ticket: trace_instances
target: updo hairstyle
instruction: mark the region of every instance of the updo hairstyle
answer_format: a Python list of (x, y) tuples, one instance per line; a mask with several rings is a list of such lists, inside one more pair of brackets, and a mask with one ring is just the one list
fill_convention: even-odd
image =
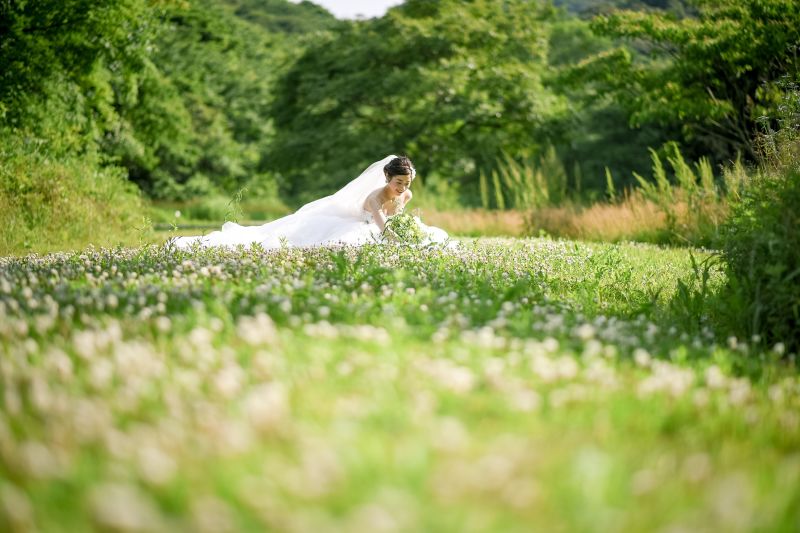
[(392, 159), (388, 164), (384, 165), (384, 172), (387, 182), (390, 181), (393, 176), (402, 175), (410, 175), (412, 182), (416, 174), (415, 169), (411, 161), (408, 157), (403, 156)]

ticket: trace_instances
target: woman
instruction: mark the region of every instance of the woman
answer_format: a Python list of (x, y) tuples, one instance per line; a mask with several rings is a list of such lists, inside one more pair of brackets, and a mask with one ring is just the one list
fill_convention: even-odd
[[(334, 194), (308, 203), (292, 214), (260, 226), (242, 226), (233, 222), (226, 222), (221, 229), (204, 236), (180, 237), (171, 242), (178, 248), (188, 248), (196, 243), (202, 246), (224, 246), (249, 245), (256, 242), (267, 248), (277, 248), (283, 244), (291, 246), (307, 246), (337, 244), (357, 245), (378, 242), (386, 224), (387, 218), (402, 211), (412, 196), (410, 187), (417, 172), (408, 158), (391, 155), (372, 164), (360, 175)], [(446, 242), (449, 235), (443, 230), (425, 225), (416, 217), (417, 223), (426, 235), (428, 242)]]

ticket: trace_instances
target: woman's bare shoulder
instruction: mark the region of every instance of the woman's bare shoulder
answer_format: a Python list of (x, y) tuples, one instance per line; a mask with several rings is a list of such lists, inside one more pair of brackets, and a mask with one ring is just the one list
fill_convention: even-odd
[(371, 192), (366, 198), (363, 205), (364, 209), (368, 209), (373, 207), (377, 207), (377, 197), (380, 192), (383, 188), (378, 188)]

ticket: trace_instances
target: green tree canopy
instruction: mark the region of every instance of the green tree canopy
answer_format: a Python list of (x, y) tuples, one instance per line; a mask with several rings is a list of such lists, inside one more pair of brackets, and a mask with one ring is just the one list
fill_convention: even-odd
[(286, 0), (221, 0), (226, 4), (232, 7), (237, 16), (262, 27), (270, 33), (299, 34), (304, 34), (322, 30), (334, 29), (341, 23), (329, 12), (315, 3), (305, 0), (297, 4), (290, 3)]
[(681, 126), (686, 141), (702, 145), (702, 152), (710, 152), (719, 160), (731, 159), (738, 152), (754, 156), (753, 139), (757, 130), (759, 117), (766, 114), (779, 100), (781, 79), (787, 76), (795, 80), (800, 73), (800, 4), (794, 0), (696, 0), (697, 17), (679, 18), (663, 12), (621, 11), (599, 16), (593, 20), (593, 28), (602, 35), (646, 43), (650, 49), (650, 60), (637, 60), (625, 47), (601, 53), (577, 65), (570, 76), (573, 82), (594, 84), (598, 92), (609, 92), (632, 110), (633, 124), (656, 123)]
[(479, 171), (493, 168), (502, 151), (521, 156), (536, 150), (546, 135), (542, 128), (566, 107), (561, 99), (542, 85), (548, 51), (548, 21), (555, 11), (539, 2), (519, 0), (436, 0), (409, 0), (378, 19), (349, 24), (345, 29), (309, 47), (278, 84), (272, 112), (276, 128), (275, 140), (265, 163), (282, 173), (286, 190), (292, 194), (316, 195), (320, 186), (330, 191), (371, 162), (389, 153), (424, 154), (421, 176), (436, 174), (476, 187)]

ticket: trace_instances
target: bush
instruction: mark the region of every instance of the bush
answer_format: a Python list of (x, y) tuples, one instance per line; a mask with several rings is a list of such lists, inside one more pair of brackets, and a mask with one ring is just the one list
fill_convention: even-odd
[(218, 222), (220, 221), (233, 220), (233, 205), (230, 199), (220, 195), (215, 195), (196, 199), (186, 204), (184, 208), (184, 213), (187, 219)]
[(722, 294), (722, 314), (739, 335), (758, 336), (766, 343), (783, 345), (779, 352), (794, 353), (800, 352), (800, 222), (800, 85), (787, 82), (783, 84), (782, 100), (777, 117), (762, 117), (764, 131), (757, 139), (761, 160), (761, 167), (752, 173), (740, 193), (731, 195), (730, 217), (724, 227), (722, 248), (728, 274), (728, 282)]
[(81, 156), (53, 157), (43, 148), (44, 142), (25, 140), (9, 132), (0, 132), (0, 228), (0, 255), (81, 248), (89, 244), (100, 246), (137, 243), (151, 230), (143, 221), (140, 197), (136, 187), (128, 181), (125, 170), (114, 166), (101, 167), (91, 154)]
[(731, 216), (724, 229), (723, 255), (727, 263), (728, 284), (723, 295), (727, 317), (734, 331), (743, 336), (757, 335), (768, 344), (783, 343), (786, 350), (796, 352), (800, 347), (800, 231), (800, 173), (796, 169), (783, 172), (761, 172), (756, 175), (737, 201), (731, 207)]

